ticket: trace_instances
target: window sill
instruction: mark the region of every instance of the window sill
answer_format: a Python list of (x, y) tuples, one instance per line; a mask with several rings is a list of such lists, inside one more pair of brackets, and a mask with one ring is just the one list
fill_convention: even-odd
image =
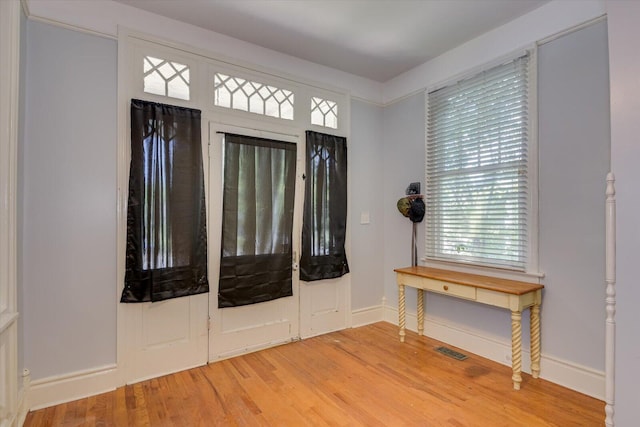
[(421, 262), (423, 266), (447, 270), (494, 277), (504, 279), (520, 281), (532, 283), (540, 283), (542, 278), (544, 277), (544, 273), (531, 271), (527, 272), (523, 272), (505, 269), (486, 267), (475, 265), (444, 261), (422, 258)]

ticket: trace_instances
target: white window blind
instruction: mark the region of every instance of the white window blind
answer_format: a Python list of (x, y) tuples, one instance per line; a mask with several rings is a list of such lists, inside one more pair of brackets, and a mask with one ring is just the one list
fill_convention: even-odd
[(427, 109), (426, 176), (426, 258), (521, 270), (525, 271), (527, 262), (529, 201), (528, 187), (528, 71), (529, 59), (528, 55), (482, 72), (472, 77), (428, 93)]

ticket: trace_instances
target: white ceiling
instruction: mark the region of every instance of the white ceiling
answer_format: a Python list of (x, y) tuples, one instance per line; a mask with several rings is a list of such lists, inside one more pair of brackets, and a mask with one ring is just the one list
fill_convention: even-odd
[(506, 23), (548, 2), (550, 0), (114, 0), (122, 3), (185, 22), (290, 55), (381, 82), (386, 81), (496, 27)]

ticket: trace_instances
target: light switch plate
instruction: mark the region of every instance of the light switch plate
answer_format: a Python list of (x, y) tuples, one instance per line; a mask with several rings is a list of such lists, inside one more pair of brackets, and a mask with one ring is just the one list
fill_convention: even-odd
[(368, 211), (364, 211), (362, 212), (361, 213), (360, 224), (365, 225), (370, 223), (370, 214)]

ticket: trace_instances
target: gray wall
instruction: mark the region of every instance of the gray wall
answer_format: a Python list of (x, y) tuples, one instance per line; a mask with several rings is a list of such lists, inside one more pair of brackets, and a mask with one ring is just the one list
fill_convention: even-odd
[[(407, 186), (412, 182), (420, 182), (423, 190), (424, 184), (425, 136), (424, 132), (425, 102), (424, 94), (420, 93), (385, 107), (383, 117), (383, 145), (384, 161), (382, 193), (384, 204), (384, 264), (385, 296), (387, 303), (393, 306), (397, 305), (397, 292), (394, 268), (411, 265), (411, 242), (412, 224), (410, 220), (399, 213), (396, 206), (398, 199), (404, 196)], [(422, 222), (418, 228), (418, 258), (423, 257), (424, 227)], [(415, 290), (407, 289), (407, 307), (415, 307)]]
[[(20, 288), (23, 292), (23, 363), (31, 371), (33, 380), (114, 363), (116, 355), (116, 103), (117, 44), (113, 41), (29, 20), (26, 26), (26, 53), (24, 134), (22, 139), (20, 168), (21, 218)], [(353, 101), (349, 144), (351, 237), (352, 307), (356, 309), (379, 305), (383, 292), (383, 208), (379, 190), (383, 183), (382, 130), (382, 108), (365, 102)], [(360, 215), (364, 210), (370, 213), (370, 225), (360, 225)]]
[(615, 368), (615, 425), (619, 427), (637, 426), (640, 406), (640, 395), (638, 388), (640, 381), (640, 370), (637, 365), (640, 358), (640, 311), (638, 305), (640, 298), (640, 285), (638, 277), (638, 243), (640, 239), (640, 169), (637, 164), (640, 157), (640, 119), (640, 86), (638, 77), (640, 73), (640, 56), (637, 51), (640, 38), (640, 2), (607, 1), (609, 33), (611, 107), (612, 167), (616, 180), (617, 217), (616, 248), (616, 290), (617, 294)]
[(20, 180), (23, 196), (21, 209), (22, 221), (21, 285), (23, 294), (24, 366), (30, 369), (34, 380), (46, 377), (115, 363), (116, 357), (116, 131), (116, 80), (117, 46), (115, 41), (28, 20), (27, 37), (25, 123)]
[[(350, 194), (349, 215), (351, 222), (351, 253), (349, 261), (352, 278), (352, 309), (356, 310), (379, 305), (383, 294), (383, 240), (384, 218), (383, 199), (378, 189), (383, 187), (383, 176), (381, 172), (385, 164), (382, 151), (383, 143), (382, 117), (383, 108), (359, 101), (352, 100), (351, 105), (351, 134), (348, 142), (349, 152), (349, 186)], [(370, 224), (361, 224), (361, 212), (369, 212)]]
[[(604, 369), (604, 205), (605, 176), (609, 168), (609, 111), (607, 34), (606, 23), (602, 22), (543, 45), (539, 50), (539, 205), (540, 219), (539, 236), (540, 270), (545, 273), (542, 318), (542, 353), (599, 370)], [(386, 108), (384, 112), (385, 172), (384, 194), (385, 202), (385, 293), (391, 305), (397, 305), (395, 276), (390, 272), (397, 266), (409, 265), (409, 223), (395, 210), (395, 202), (410, 179), (424, 180), (424, 94), (418, 94)], [(428, 316), (510, 342), (509, 314), (503, 310), (430, 294), (426, 304)], [(528, 343), (528, 316), (523, 316), (523, 342)], [(415, 313), (415, 291), (407, 298), (407, 306)], [(420, 250), (423, 245), (424, 232), (420, 232)]]
[[(20, 261), (24, 364), (36, 379), (114, 363), (116, 350), (116, 69), (117, 49), (115, 41), (31, 21), (27, 22), (24, 127), (20, 175), (22, 232)], [(540, 168), (541, 270), (547, 273), (543, 317), (543, 353), (602, 370), (603, 315), (603, 174), (609, 168), (606, 27), (602, 23), (540, 47)], [(383, 294), (393, 306), (398, 299), (393, 268), (410, 264), (411, 223), (395, 207), (409, 182), (420, 181), (424, 187), (424, 94), (416, 94), (384, 108), (352, 100), (350, 151), (352, 309), (378, 305)], [(428, 315), (509, 339), (508, 314), (501, 310), (430, 295), (427, 302)], [(424, 227), (419, 225), (418, 256), (423, 257)], [(360, 213), (368, 210), (372, 223), (360, 225)], [(409, 292), (407, 306), (415, 307), (415, 293)], [(575, 73), (561, 74), (561, 69), (574, 65)]]
[[(389, 305), (397, 308), (397, 288), (393, 268), (411, 265), (410, 248), (412, 226), (410, 221), (399, 213), (396, 207), (397, 200), (403, 195), (409, 182), (420, 181), (424, 192), (425, 132), (425, 96), (423, 92), (389, 105), (384, 112), (384, 124), (385, 182), (383, 187), (385, 203), (384, 254), (385, 296)], [(428, 318), (438, 318), (450, 325), (457, 325), (483, 331), (488, 334), (508, 337), (510, 333), (510, 322), (506, 321), (508, 315), (502, 310), (457, 299), (455, 300), (435, 294), (429, 294), (426, 300), (426, 310)], [(408, 288), (406, 298), (407, 312), (416, 313), (416, 290)], [(424, 257), (424, 221), (418, 225), (418, 259)]]
[(542, 349), (554, 356), (597, 369), (604, 369), (604, 247), (604, 206), (605, 180), (610, 161), (609, 89), (607, 34), (606, 22), (601, 22), (587, 28), (564, 36), (539, 48), (539, 130), (540, 192), (539, 196), (540, 242), (539, 248), (541, 269), (546, 275), (543, 281), (545, 286), (542, 315)]

